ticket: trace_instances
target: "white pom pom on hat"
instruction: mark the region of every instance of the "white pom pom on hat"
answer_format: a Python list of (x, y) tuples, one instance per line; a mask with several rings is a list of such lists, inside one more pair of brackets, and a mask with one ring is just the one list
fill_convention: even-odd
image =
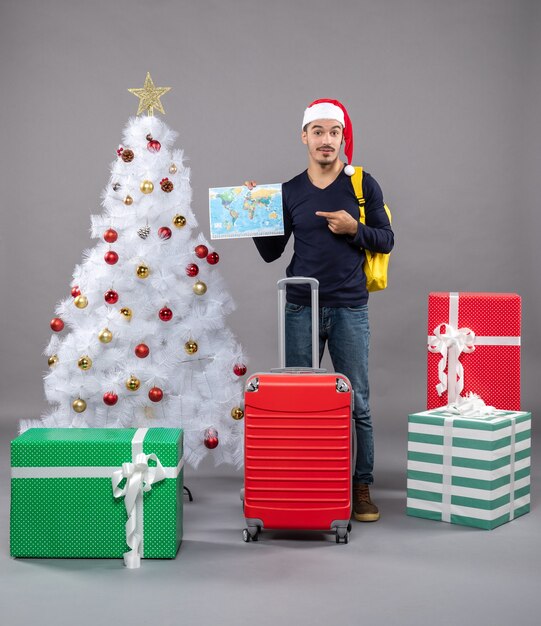
[(343, 133), (345, 142), (344, 149), (344, 153), (347, 159), (348, 163), (344, 169), (344, 173), (349, 176), (354, 175), (355, 169), (351, 164), (353, 153), (353, 132), (350, 118), (344, 105), (340, 101), (329, 99), (319, 99), (314, 101), (305, 109), (303, 119), (302, 126), (303, 130), (307, 124), (319, 119), (336, 119), (343, 127)]

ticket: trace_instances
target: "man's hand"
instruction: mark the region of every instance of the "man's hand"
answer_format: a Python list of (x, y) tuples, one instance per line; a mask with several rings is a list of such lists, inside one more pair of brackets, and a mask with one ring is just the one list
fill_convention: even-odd
[(248, 187), (251, 190), (255, 188), (257, 184), (256, 181), (250, 180), (249, 181), (245, 181), (244, 185)]
[(354, 237), (357, 233), (358, 223), (346, 210), (340, 210), (335, 212), (325, 212), (319, 211), (315, 213), (318, 216), (324, 217), (327, 221), (329, 229), (335, 234), (340, 235), (348, 235)]

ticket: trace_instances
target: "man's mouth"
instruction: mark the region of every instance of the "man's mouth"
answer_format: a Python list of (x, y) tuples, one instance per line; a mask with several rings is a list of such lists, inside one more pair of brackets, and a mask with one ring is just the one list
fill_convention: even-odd
[(318, 151), (325, 152), (329, 152), (329, 153), (334, 151), (334, 149), (329, 147), (323, 147), (319, 149), (318, 150)]

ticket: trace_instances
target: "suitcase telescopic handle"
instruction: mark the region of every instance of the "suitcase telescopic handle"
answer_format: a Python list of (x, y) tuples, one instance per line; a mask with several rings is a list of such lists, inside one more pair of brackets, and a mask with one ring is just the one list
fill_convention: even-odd
[(279, 336), (279, 368), (285, 368), (285, 300), (286, 286), (289, 284), (309, 284), (311, 289), (312, 332), (312, 368), (317, 369), (319, 365), (319, 281), (311, 277), (292, 277), (282, 279), (277, 282), (278, 292), (278, 316), (279, 324), (278, 328)]

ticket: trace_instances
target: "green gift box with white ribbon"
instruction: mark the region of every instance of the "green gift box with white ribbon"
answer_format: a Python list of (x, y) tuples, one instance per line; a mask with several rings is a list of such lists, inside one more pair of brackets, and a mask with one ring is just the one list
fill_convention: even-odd
[(183, 485), (183, 433), (181, 429), (167, 428), (114, 429), (110, 428), (55, 429), (35, 428), (28, 430), (11, 442), (11, 525), (10, 532), (11, 556), (18, 557), (68, 558), (123, 558), (128, 568), (139, 567), (141, 557), (162, 559), (175, 558), (182, 539)]
[(488, 529), (493, 529), (530, 511), (531, 417), (531, 413), (494, 410), (490, 416), (476, 417), (458, 416), (445, 407), (409, 415), (408, 425), (407, 500), (407, 515)]

